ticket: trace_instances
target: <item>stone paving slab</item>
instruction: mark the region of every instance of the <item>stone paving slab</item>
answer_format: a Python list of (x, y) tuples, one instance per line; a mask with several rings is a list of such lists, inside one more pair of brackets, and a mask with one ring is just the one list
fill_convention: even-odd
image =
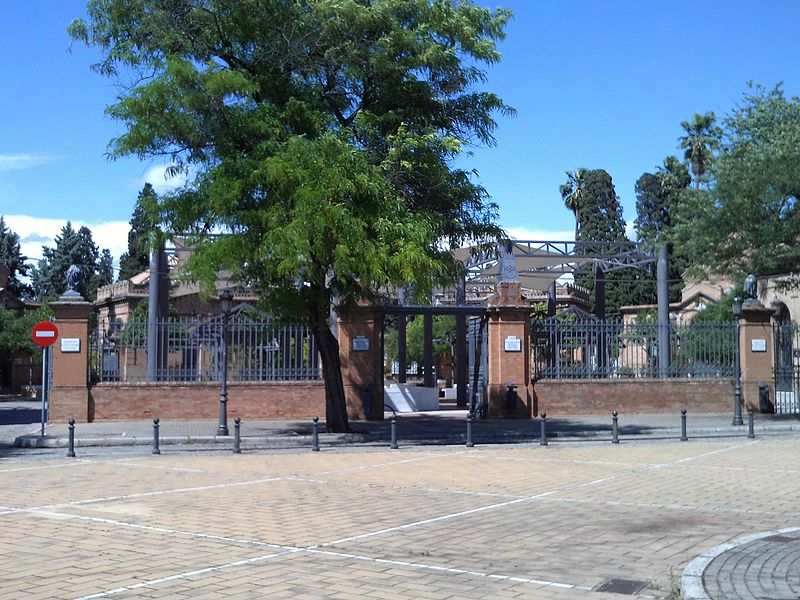
[[(90, 459), (4, 460), (0, 467), (0, 525), (6, 534), (0, 552), (0, 597), (63, 598), (443, 598), (621, 599), (631, 595), (597, 590), (630, 588), (640, 598), (676, 598), (676, 579), (693, 557), (740, 537), (800, 525), (800, 513), (789, 502), (800, 495), (800, 479), (786, 475), (800, 440), (782, 437), (681, 443), (673, 441), (514, 446), (410, 448), (398, 451), (338, 449), (242, 454), (174, 451), (160, 456), (95, 456)], [(727, 562), (702, 570), (727, 585), (743, 562), (730, 569)], [(764, 590), (775, 589), (772, 574), (763, 570), (743, 578), (750, 588), (756, 579)], [(776, 556), (772, 561), (749, 561), (779, 571), (787, 561)]]

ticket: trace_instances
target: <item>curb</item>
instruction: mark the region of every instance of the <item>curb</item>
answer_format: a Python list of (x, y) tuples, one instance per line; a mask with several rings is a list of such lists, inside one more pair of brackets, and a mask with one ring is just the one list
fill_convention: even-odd
[(748, 535), (710, 549), (692, 560), (684, 570), (681, 579), (681, 594), (688, 600), (717, 600), (709, 597), (703, 584), (703, 576), (707, 568), (713, 560), (725, 552), (742, 545), (767, 537), (800, 531), (798, 526)]

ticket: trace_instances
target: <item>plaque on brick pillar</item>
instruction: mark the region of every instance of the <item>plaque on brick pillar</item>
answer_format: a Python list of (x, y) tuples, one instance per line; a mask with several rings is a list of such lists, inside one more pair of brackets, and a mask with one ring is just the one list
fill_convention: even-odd
[[(89, 422), (94, 418), (90, 399), (88, 375), (89, 371), (89, 319), (93, 306), (85, 300), (71, 287), (59, 300), (48, 304), (54, 315), (53, 321), (58, 328), (61, 344), (55, 345), (52, 357), (52, 387), (50, 391), (48, 418), (49, 422), (65, 422), (72, 416), (79, 422)], [(73, 286), (75, 281), (73, 272)]]
[[(769, 382), (770, 396), (774, 397), (773, 381), (774, 357), (772, 339), (774, 334), (771, 322), (773, 310), (763, 305), (754, 298), (750, 297), (742, 303), (741, 333), (740, 340), (742, 397), (745, 407), (751, 406), (757, 412), (760, 406), (759, 399), (759, 383)], [(756, 286), (751, 281), (751, 289)]]
[(488, 416), (492, 418), (530, 418), (533, 412), (532, 393), (530, 385), (530, 303), (523, 297), (519, 281), (501, 281), (496, 284), (495, 294), (487, 302), (488, 328)]
[(379, 420), (383, 418), (383, 358), (381, 352), (381, 333), (383, 318), (383, 311), (380, 307), (359, 305), (355, 306), (337, 308), (338, 322), (337, 327), (342, 376), (347, 406), (348, 418), (357, 419)]

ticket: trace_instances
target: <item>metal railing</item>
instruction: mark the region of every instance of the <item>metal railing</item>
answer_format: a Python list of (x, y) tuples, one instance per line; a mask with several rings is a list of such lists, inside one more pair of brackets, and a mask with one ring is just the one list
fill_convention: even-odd
[[(555, 319), (533, 324), (532, 330), (532, 346), (533, 374), (535, 378), (659, 378), (658, 337), (660, 325), (653, 323), (624, 322), (620, 320), (561, 322)], [(733, 377), (735, 356), (735, 323), (703, 323), (684, 325), (669, 324), (670, 353), (668, 377), (714, 379)]]
[(800, 414), (800, 324), (783, 323), (775, 326), (773, 330), (774, 348), (774, 378), (775, 390), (774, 409), (777, 414)]
[[(279, 324), (270, 318), (254, 318), (248, 315), (238, 314), (229, 316), (227, 327), (228, 381), (262, 381), (321, 380), (320, 360), (315, 341), (308, 326)], [(156, 323), (157, 349), (155, 381), (220, 381), (222, 377), (222, 364), (225, 324), (222, 315), (206, 321), (191, 319), (170, 319)], [(116, 381), (135, 382), (148, 380), (148, 339), (150, 330), (147, 322), (132, 321), (120, 326), (101, 322), (91, 338), (90, 363), (91, 376), (94, 381)]]

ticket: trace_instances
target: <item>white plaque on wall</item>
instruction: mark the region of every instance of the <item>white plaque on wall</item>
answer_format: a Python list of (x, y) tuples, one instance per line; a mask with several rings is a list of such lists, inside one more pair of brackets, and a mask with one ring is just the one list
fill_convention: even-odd
[(766, 339), (751, 339), (751, 352), (767, 352)]
[(61, 352), (80, 352), (80, 338), (62, 338), (60, 341), (60, 348)]
[(505, 352), (521, 352), (521, 341), (519, 337), (513, 336), (507, 336), (504, 341), (504, 348)]
[(352, 351), (368, 351), (370, 348), (370, 340), (365, 336), (357, 336), (352, 339)]

